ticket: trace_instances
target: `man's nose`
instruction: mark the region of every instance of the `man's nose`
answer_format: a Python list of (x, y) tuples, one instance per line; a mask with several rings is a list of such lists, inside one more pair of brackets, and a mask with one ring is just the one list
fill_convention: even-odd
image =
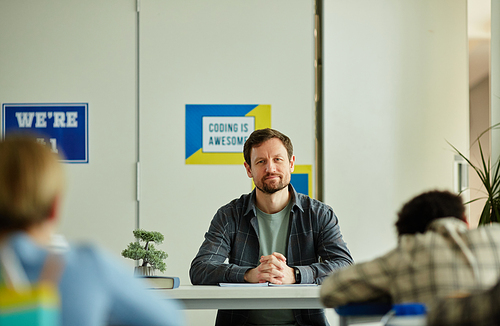
[(267, 172), (274, 172), (276, 167), (275, 163), (271, 161), (269, 161), (266, 167), (267, 168)]

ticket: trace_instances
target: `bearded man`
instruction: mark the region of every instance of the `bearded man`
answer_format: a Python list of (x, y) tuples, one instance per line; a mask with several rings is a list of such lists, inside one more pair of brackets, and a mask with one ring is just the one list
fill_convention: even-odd
[[(295, 158), (291, 141), (287, 136), (276, 130), (270, 129), (261, 129), (253, 132), (244, 144), (245, 169), (248, 177), (253, 179), (255, 188), (252, 192), (232, 201), (219, 209), (213, 218), (205, 239), (191, 264), (190, 277), (193, 285), (215, 285), (219, 283), (260, 283), (267, 282), (277, 284), (320, 284), (333, 271), (354, 263), (340, 231), (338, 220), (331, 207), (302, 194), (297, 193), (290, 183), (291, 175), (294, 169)], [(235, 325), (328, 325), (323, 309), (309, 309), (289, 310), (218, 310), (216, 326)]]

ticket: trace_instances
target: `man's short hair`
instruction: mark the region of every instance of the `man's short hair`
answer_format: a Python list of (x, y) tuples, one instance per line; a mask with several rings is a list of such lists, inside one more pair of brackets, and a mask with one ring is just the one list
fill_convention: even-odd
[(15, 135), (0, 141), (0, 230), (7, 231), (24, 230), (33, 225), (40, 223), (48, 217), (56, 196), (62, 194), (64, 187), (64, 175), (62, 165), (59, 161), (59, 156), (55, 154), (46, 146), (36, 141), (35, 137), (24, 135)]
[(407, 234), (424, 233), (431, 222), (436, 219), (447, 217), (454, 217), (461, 220), (465, 219), (464, 215), (465, 209), (462, 199), (459, 195), (446, 191), (439, 191), (435, 190), (420, 194), (412, 199), (404, 205), (398, 214), (398, 220), (395, 224), (399, 235)]
[(291, 160), (293, 155), (293, 146), (290, 138), (275, 129), (266, 128), (264, 129), (258, 129), (252, 132), (248, 139), (245, 142), (243, 150), (245, 162), (251, 167), (251, 150), (255, 147), (259, 147), (263, 143), (268, 140), (274, 138), (278, 138), (283, 144), (287, 151), (288, 155), (288, 159)]

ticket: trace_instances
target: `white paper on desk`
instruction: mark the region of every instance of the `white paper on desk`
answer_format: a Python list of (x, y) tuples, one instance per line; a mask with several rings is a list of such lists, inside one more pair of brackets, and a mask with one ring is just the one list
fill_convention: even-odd
[(264, 283), (219, 283), (219, 286), (224, 287), (267, 287), (268, 285), (268, 283), (266, 282)]
[(284, 287), (304, 287), (319, 286), (316, 284), (277, 284), (269, 283), (269, 286)]
[(219, 286), (224, 287), (265, 287), (269, 286), (280, 287), (304, 287), (317, 286), (317, 284), (282, 284), (282, 285), (270, 283), (269, 282), (266, 282), (262, 283), (219, 283)]

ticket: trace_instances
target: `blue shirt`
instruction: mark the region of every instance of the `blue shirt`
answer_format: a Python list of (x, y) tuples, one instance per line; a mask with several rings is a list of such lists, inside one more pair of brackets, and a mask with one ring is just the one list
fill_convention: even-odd
[[(181, 306), (176, 301), (158, 297), (151, 290), (147, 290), (145, 285), (142, 281), (133, 277), (133, 270), (128, 270), (117, 260), (112, 256), (90, 245), (83, 245), (71, 248), (63, 254), (64, 268), (59, 284), (59, 289), (62, 305), (61, 309), (62, 319), (62, 325), (81, 326), (91, 326), (112, 324), (127, 325), (184, 325), (184, 316), (180, 310)], [(11, 237), (9, 241), (16, 254), (19, 258), (28, 278), (32, 282), (37, 282), (47, 255), (47, 251), (33, 242), (29, 236), (23, 233), (17, 233)]]
[[(191, 264), (190, 275), (192, 284), (215, 285), (219, 283), (245, 283), (244, 275), (247, 270), (257, 267), (259, 263), (259, 229), (256, 215), (255, 194), (255, 189), (252, 193), (243, 195), (239, 198), (220, 208), (213, 218), (205, 239)], [(301, 283), (313, 283), (320, 284), (329, 274), (335, 270), (353, 263), (352, 257), (342, 237), (337, 219), (331, 207), (302, 194), (298, 194), (290, 184), (289, 189), (292, 196), (292, 207), (290, 213), (290, 227), (286, 257), (288, 266), (298, 268), (301, 273)], [(298, 325), (328, 325), (322, 309), (293, 310)], [(219, 310), (216, 321), (216, 325), (243, 325), (248, 317), (248, 311)], [(224, 263), (227, 257), (229, 263)]]

